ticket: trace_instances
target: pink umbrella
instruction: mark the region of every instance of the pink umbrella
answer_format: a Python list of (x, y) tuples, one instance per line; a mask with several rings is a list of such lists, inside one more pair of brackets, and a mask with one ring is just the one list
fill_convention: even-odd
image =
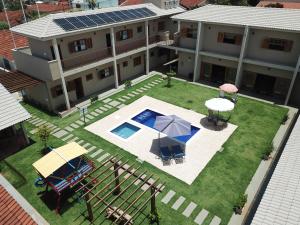
[(234, 85), (229, 83), (226, 83), (224, 84), (219, 87), (220, 89), (221, 90), (227, 93), (234, 93), (238, 92), (238, 88)]

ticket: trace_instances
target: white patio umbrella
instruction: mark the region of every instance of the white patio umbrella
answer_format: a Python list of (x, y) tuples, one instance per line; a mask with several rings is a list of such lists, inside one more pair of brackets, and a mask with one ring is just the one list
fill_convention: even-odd
[(209, 109), (213, 111), (223, 112), (232, 111), (234, 108), (234, 103), (227, 99), (223, 98), (213, 98), (209, 100), (208, 99), (205, 103), (205, 106)]

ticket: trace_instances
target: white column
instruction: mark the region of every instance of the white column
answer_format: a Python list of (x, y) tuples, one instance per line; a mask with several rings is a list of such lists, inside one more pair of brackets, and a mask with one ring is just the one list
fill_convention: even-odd
[(242, 78), (242, 74), (243, 68), (242, 69), (243, 63), (243, 61), (245, 53), (247, 49), (249, 33), (249, 28), (250, 27), (246, 26), (244, 32), (242, 44), (239, 58), (237, 70), (235, 82), (235, 84), (238, 88), (240, 86)]
[(201, 40), (200, 36), (202, 27), (202, 23), (200, 22), (198, 22), (197, 35), (195, 54), (194, 71), (193, 77), (193, 81), (195, 82), (197, 77), (199, 76), (197, 75), (199, 71), (198, 70), (198, 66), (199, 68), (198, 63), (199, 56), (200, 44), (200, 38)]
[(111, 42), (112, 44), (113, 61), (114, 70), (115, 82), (115, 88), (118, 88), (119, 87), (118, 76), (117, 64), (116, 57), (115, 41), (115, 39), (114, 30), (112, 26), (110, 29)]
[(300, 54), (298, 58), (298, 59), (293, 75), (289, 89), (286, 97), (285, 102), (284, 104), (287, 105), (289, 101), (291, 93), (292, 93), (293, 88), (297, 75), (299, 71), (300, 65)]
[(150, 74), (149, 73), (149, 39), (148, 24), (148, 20), (146, 20), (145, 23), (145, 27), (146, 43), (146, 63), (145, 61), (146, 65), (146, 75)]
[(179, 22), (182, 22), (178, 20), (177, 23), (177, 32), (180, 32), (181, 27), (181, 23)]
[(65, 99), (65, 102), (67, 110), (69, 110), (71, 108), (70, 105), (69, 98), (66, 86), (66, 83), (64, 77), (64, 73), (62, 67), (62, 65), (58, 48), (57, 40), (53, 38), (52, 43), (54, 49), (55, 57), (58, 63), (59, 71), (59, 72), (61, 79), (63, 90), (64, 95)]

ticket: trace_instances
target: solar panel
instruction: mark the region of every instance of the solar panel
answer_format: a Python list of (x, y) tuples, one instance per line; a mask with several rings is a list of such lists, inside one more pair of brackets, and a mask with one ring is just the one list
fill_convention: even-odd
[(54, 19), (55, 23), (66, 31), (78, 30), (81, 29), (91, 27), (99, 26), (103, 25), (116, 23), (120, 22), (127, 21), (155, 16), (156, 14), (144, 6), (143, 8), (138, 8), (134, 9), (124, 10), (110, 12), (94, 14), (90, 15), (73, 17), (69, 17), (58, 19)]

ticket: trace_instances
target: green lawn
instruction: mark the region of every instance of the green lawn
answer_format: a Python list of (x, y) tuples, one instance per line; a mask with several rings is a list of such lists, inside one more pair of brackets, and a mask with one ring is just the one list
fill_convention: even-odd
[[(244, 192), (261, 160), (262, 154), (269, 145), (280, 125), (287, 110), (278, 106), (240, 97), (231, 119), (231, 123), (238, 125), (237, 129), (225, 144), (223, 152), (217, 153), (197, 178), (192, 185), (188, 185), (166, 174), (147, 163), (143, 163), (143, 167), (167, 183), (166, 191), (170, 189), (176, 190), (177, 196), (181, 195), (188, 198), (177, 213), (168, 206), (163, 205), (158, 201), (158, 209), (161, 215), (161, 224), (195, 224), (191, 218), (195, 218), (201, 207), (210, 211), (209, 217), (204, 222), (208, 225), (214, 214), (222, 219), (222, 224), (227, 224), (232, 212), (232, 208), (239, 195)], [(42, 215), (53, 224), (63, 224), (78, 223), (74, 221), (84, 209), (84, 204), (76, 203), (60, 216), (55, 215), (40, 199), (37, 195), (38, 189), (34, 187), (33, 182), (37, 176), (33, 170), (31, 164), (40, 157), (40, 150), (42, 146), (35, 135), (31, 137), (38, 142), (8, 158), (7, 162), (15, 167), (17, 173), (5, 166), (4, 174)], [(163, 82), (145, 93), (146, 95), (204, 114), (208, 114), (203, 102), (219, 94), (216, 90), (189, 83), (184, 81), (172, 80), (173, 87), (167, 88)], [(135, 157), (114, 145), (83, 129), (79, 128), (74, 131), (74, 135), (110, 153), (126, 156), (131, 162), (135, 162)], [(49, 115), (31, 106), (23, 104), (29, 111), (37, 116), (55, 124), (62, 128), (79, 118), (79, 112), (63, 119)], [(189, 220), (180, 214), (191, 200), (199, 205)], [(152, 77), (129, 90), (123, 91), (111, 97), (115, 99), (136, 88), (140, 87), (149, 81), (157, 79), (157, 77)], [(59, 146), (64, 143), (52, 136), (51, 141), (52, 146)], [(101, 102), (96, 102), (88, 109), (91, 111), (100, 106)], [(125, 103), (128, 104), (139, 97), (136, 97)], [(100, 119), (103, 115), (89, 122), (90, 123)], [(28, 129), (32, 129), (32, 125), (26, 124)], [(25, 182), (20, 178), (20, 174), (25, 178)], [(106, 115), (116, 110), (112, 109)], [(172, 200), (171, 205), (177, 198)], [(198, 150), (201, 151), (201, 145)]]

